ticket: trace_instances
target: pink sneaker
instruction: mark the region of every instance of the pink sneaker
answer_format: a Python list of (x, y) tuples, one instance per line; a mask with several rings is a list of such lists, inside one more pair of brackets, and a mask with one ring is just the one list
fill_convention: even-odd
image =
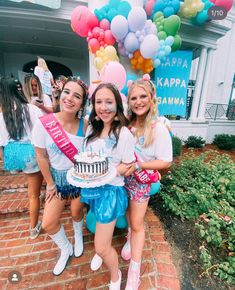
[(138, 290), (138, 288), (140, 284), (140, 280), (139, 269), (137, 271), (132, 269), (131, 265), (130, 264), (128, 271), (127, 283), (126, 284), (125, 290)]
[(128, 233), (126, 237), (127, 239), (127, 240), (123, 247), (121, 251), (121, 256), (125, 261), (126, 259), (126, 261), (131, 259), (131, 250), (130, 239), (131, 233), (130, 229), (128, 229)]

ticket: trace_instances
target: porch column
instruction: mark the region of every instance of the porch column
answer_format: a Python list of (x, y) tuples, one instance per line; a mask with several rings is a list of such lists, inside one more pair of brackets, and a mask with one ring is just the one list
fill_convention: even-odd
[(206, 65), (207, 57), (207, 48), (205, 47), (204, 46), (201, 50), (201, 54), (200, 56), (197, 74), (196, 83), (193, 99), (192, 107), (190, 116), (190, 120), (194, 120), (197, 118), (197, 114), (198, 112), (200, 99), (204, 77)]
[(200, 101), (198, 114), (197, 118), (200, 120), (204, 121), (205, 119), (205, 115), (206, 105), (209, 92), (210, 93), (209, 89), (210, 85), (210, 80), (212, 63), (214, 51), (215, 50), (210, 48), (209, 50), (208, 48), (208, 53), (207, 58), (205, 71), (202, 90)]

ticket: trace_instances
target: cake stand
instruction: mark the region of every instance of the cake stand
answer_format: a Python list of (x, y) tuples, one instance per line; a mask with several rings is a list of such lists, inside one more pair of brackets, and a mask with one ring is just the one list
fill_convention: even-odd
[(111, 181), (116, 177), (116, 168), (112, 166), (109, 169), (108, 173), (104, 176), (99, 177), (95, 179), (89, 180), (81, 179), (74, 175), (74, 168), (71, 168), (67, 173), (67, 182), (74, 186), (84, 188), (92, 188), (101, 186), (107, 184)]

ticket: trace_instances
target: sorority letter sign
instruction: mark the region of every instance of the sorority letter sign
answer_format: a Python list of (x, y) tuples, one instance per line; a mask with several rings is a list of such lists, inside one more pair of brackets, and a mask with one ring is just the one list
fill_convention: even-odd
[(192, 51), (177, 51), (168, 55), (166, 62), (162, 63), (155, 71), (155, 83), (157, 92), (158, 102), (158, 108), (160, 115), (176, 115), (180, 116), (185, 117), (186, 112), (186, 108), (187, 90), (191, 67), (192, 57)]

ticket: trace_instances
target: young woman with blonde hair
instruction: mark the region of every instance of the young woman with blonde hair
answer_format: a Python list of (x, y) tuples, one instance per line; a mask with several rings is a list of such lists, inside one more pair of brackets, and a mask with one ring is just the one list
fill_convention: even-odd
[(23, 90), (26, 97), (30, 103), (38, 107), (41, 111), (43, 115), (48, 114), (46, 113), (51, 113), (53, 110), (52, 102), (49, 96), (43, 93), (41, 83), (39, 79), (36, 75), (30, 74), (26, 74), (28, 75), (25, 75)]
[[(128, 219), (129, 225), (127, 241), (122, 250), (121, 255), (125, 260), (130, 260), (126, 290), (137, 290), (140, 282), (140, 270), (142, 253), (144, 245), (145, 237), (144, 219), (150, 196), (150, 189), (151, 183), (159, 177), (156, 171), (170, 166), (172, 159), (172, 145), (170, 136), (166, 128), (157, 117), (157, 102), (155, 88), (148, 75), (144, 75), (143, 79), (140, 79), (130, 84), (129, 82), (128, 100), (130, 123), (129, 127), (135, 139), (135, 147), (136, 161), (134, 166), (135, 173), (126, 178), (125, 184), (129, 198)], [(144, 175), (146, 178), (142, 179)]]

